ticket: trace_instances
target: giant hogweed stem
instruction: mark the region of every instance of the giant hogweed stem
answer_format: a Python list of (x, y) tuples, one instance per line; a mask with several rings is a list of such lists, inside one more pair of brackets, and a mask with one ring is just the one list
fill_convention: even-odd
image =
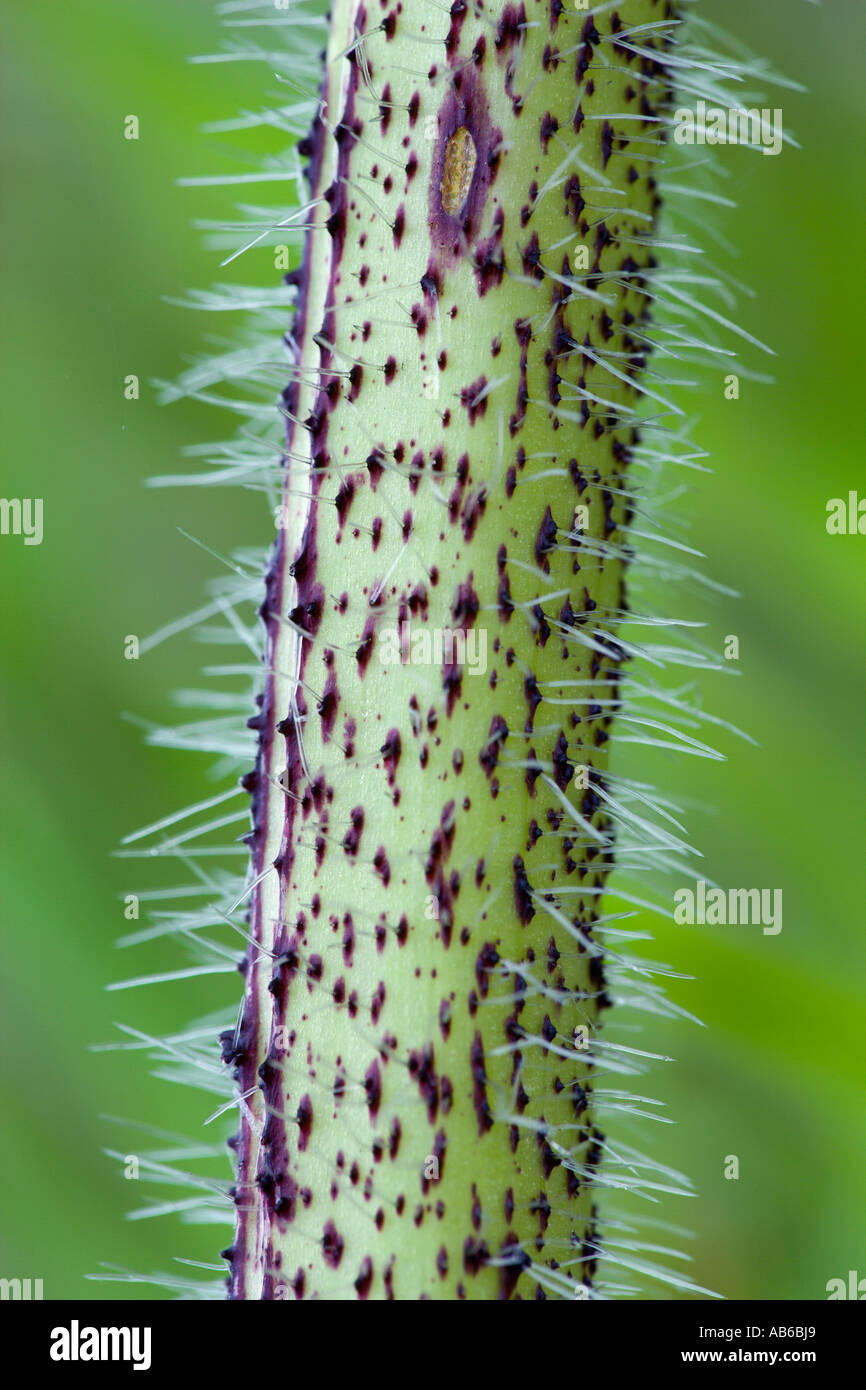
[(593, 1103), (606, 991), (603, 896), (620, 828), (633, 837), (646, 822), (615, 796), (607, 765), (627, 651), (616, 635), (625, 611), (639, 407), (675, 411), (644, 368), (676, 10), (669, 0), (623, 0), (582, 11), (555, 0), (384, 3), (334, 0), (317, 119), (301, 148), (308, 167), (310, 209), (290, 344), (284, 505), (264, 602), (266, 684), (255, 726), (253, 872), (243, 1010), (237, 1029), (222, 1038), (241, 1093), (230, 1288), (232, 1298), (498, 1298), (589, 1295), (598, 1253), (594, 1180), (606, 1146)]

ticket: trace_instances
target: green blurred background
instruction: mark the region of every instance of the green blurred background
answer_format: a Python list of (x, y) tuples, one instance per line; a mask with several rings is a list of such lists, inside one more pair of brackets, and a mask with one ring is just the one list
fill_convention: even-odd
[[(175, 1255), (211, 1262), (227, 1239), (221, 1227), (179, 1227), (174, 1217), (130, 1223), (124, 1214), (142, 1200), (102, 1148), (130, 1146), (99, 1115), (116, 1115), (191, 1134), (214, 1107), (208, 1098), (151, 1078), (142, 1056), (86, 1050), (112, 1037), (115, 1018), (157, 1034), (237, 1000), (232, 976), (109, 995), (104, 986), (121, 977), (185, 964), (171, 945), (118, 954), (125, 893), (166, 881), (170, 868), (112, 858), (121, 835), (209, 793), (206, 759), (147, 748), (124, 712), (155, 721), (177, 717), (170, 692), (194, 682), (204, 652), (181, 635), (133, 663), (122, 658), (125, 634), (144, 636), (199, 604), (215, 564), (177, 532), (181, 525), (220, 551), (270, 539), (270, 519), (260, 496), (215, 490), (144, 490), (146, 477), (179, 469), (183, 446), (222, 436), (225, 420), (190, 401), (161, 408), (150, 381), (176, 375), (213, 326), (164, 298), (226, 278), (191, 219), (228, 216), (227, 190), (176, 187), (178, 177), (247, 168), (254, 140), (201, 134), (200, 126), (280, 95), (269, 70), (251, 63), (189, 67), (187, 55), (216, 51), (222, 39), (210, 0), (83, 0), (71, 7), (6, 0), (2, 135), (5, 340), (2, 495), (44, 497), (44, 544), (0, 543), (3, 620), (2, 1047), (3, 1198), (0, 1275), (40, 1278), (49, 1297), (165, 1296), (162, 1291), (84, 1282), (103, 1263), (184, 1273)], [(707, 389), (686, 406), (700, 411), (697, 440), (713, 454), (714, 475), (700, 478), (691, 506), (693, 543), (707, 555), (706, 571), (743, 595), (701, 607), (699, 595), (681, 595), (717, 651), (728, 633), (740, 636), (739, 680), (704, 680), (704, 704), (752, 733), (758, 749), (722, 734), (726, 764), (686, 760), (651, 769), (668, 794), (700, 803), (688, 819), (709, 877), (724, 885), (782, 886), (785, 929), (774, 938), (749, 929), (664, 930), (656, 955), (697, 978), (670, 991), (707, 1025), (650, 1023), (642, 1044), (679, 1059), (654, 1071), (648, 1090), (666, 1101), (676, 1126), (654, 1128), (651, 1153), (692, 1176), (698, 1199), (666, 1201), (660, 1215), (694, 1230), (692, 1277), (732, 1298), (823, 1298), (828, 1279), (866, 1270), (866, 952), (863, 830), (864, 538), (827, 536), (825, 502), (866, 484), (856, 412), (862, 393), (862, 276), (856, 269), (866, 180), (858, 129), (866, 12), (845, 0), (816, 7), (793, 0), (710, 0), (700, 8), (811, 90), (773, 97), (804, 147), (770, 160), (739, 149), (724, 153), (738, 207), (718, 220), (739, 255), (724, 264), (758, 292), (740, 308), (739, 320), (778, 350), (775, 387), (744, 382), (739, 402)], [(272, 252), (258, 252), (236, 278), (272, 279)], [(126, 374), (140, 376), (141, 399), (124, 400)], [(122, 138), (126, 115), (140, 117), (140, 140)], [(740, 1157), (739, 1181), (723, 1177), (727, 1154)]]

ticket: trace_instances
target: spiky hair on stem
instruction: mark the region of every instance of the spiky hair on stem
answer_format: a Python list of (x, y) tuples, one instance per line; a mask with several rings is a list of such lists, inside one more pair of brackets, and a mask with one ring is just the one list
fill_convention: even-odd
[[(732, 320), (732, 286), (691, 237), (720, 203), (708, 150), (680, 150), (669, 140), (677, 99), (739, 108), (765, 66), (730, 48), (689, 3), (623, 0), (580, 10), (549, 2), (335, 0), (328, 21), (317, 4), (265, 5), (241, 2), (220, 7), (237, 34), (220, 59), (259, 59), (277, 71), (286, 99), (219, 128), (269, 127), (292, 143), (260, 173), (303, 190), (300, 206), (241, 205), (242, 229), (210, 227), (230, 263), (253, 245), (291, 249), (280, 287), (221, 285), (188, 301), (205, 312), (244, 312), (250, 327), (226, 355), (205, 357), (163, 395), (190, 396), (241, 414), (237, 436), (194, 450), (205, 469), (158, 484), (231, 484), (262, 491), (279, 530), (266, 555), (244, 549), (229, 558), (205, 608), (155, 635), (150, 645), (188, 625), (206, 642), (239, 647), (242, 659), (208, 668), (234, 686), (201, 695), (205, 719), (150, 735), (156, 744), (213, 753), (226, 789), (129, 837), (126, 853), (179, 858), (191, 876), (129, 943), (168, 934), (185, 939), (192, 965), (120, 986), (233, 970), (244, 939), (239, 1016), (163, 1039), (125, 1030), (173, 1075), (220, 1096), (213, 1118), (233, 1111), (234, 1182), (218, 1182), (181, 1166), (213, 1150), (173, 1135), (143, 1161), (149, 1177), (180, 1187), (181, 1197), (142, 1210), (231, 1223), (228, 1290), (231, 1298), (622, 1298), (656, 1287), (710, 1295), (654, 1257), (663, 1249), (638, 1205), (692, 1185), (625, 1141), (632, 1120), (662, 1118), (629, 1081), (657, 1056), (636, 1041), (629, 1018), (682, 1015), (662, 988), (673, 969), (640, 953), (652, 915), (666, 916), (665, 875), (687, 875), (694, 854), (675, 802), (630, 774), (626, 744), (719, 759), (681, 671), (725, 670), (686, 621), (652, 611), (653, 595), (707, 585), (674, 516), (682, 479), (705, 467), (678, 399), (681, 389), (736, 358), (735, 340), (762, 347)], [(225, 1283), (163, 1277), (182, 1295), (224, 1297)], [(251, 814), (248, 869), (247, 848), (218, 838)], [(253, 25), (266, 25), (268, 49), (248, 38)]]

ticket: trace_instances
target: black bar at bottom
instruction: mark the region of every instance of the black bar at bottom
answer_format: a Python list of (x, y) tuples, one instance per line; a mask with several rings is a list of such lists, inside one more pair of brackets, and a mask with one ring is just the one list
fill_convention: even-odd
[[(411, 1347), (416, 1344), (419, 1356), (414, 1372), (440, 1374), (448, 1368), (435, 1352), (442, 1346), (442, 1323), (427, 1326), (433, 1341), (416, 1343), (402, 1313), (398, 1327), (390, 1321), (380, 1328), (384, 1340), (378, 1354), (367, 1308), (356, 1328), (361, 1339), (353, 1346), (345, 1321), (335, 1338), (334, 1311), (276, 1303), (92, 1301), (8, 1302), (0, 1303), (0, 1324), (28, 1370), (45, 1376), (49, 1384), (79, 1377), (90, 1380), (106, 1371), (112, 1375), (161, 1376), (168, 1372), (193, 1372), (199, 1385), (210, 1371), (219, 1385), (231, 1371), (240, 1372), (240, 1390), (255, 1390), (257, 1378), (292, 1377), (300, 1368), (314, 1366), (319, 1347), (324, 1355), (321, 1374), (368, 1372), (382, 1359), (402, 1380), (413, 1374)], [(588, 1371), (664, 1373), (675, 1366), (693, 1370), (711, 1366), (729, 1370), (756, 1365), (773, 1370), (795, 1366), (810, 1368), (824, 1379), (858, 1361), (864, 1323), (858, 1308), (841, 1302), (702, 1302), (580, 1302), (537, 1313), (543, 1321), (522, 1325), (538, 1339), (526, 1346), (539, 1371), (563, 1371), (582, 1380)], [(480, 1330), (484, 1340), (477, 1373), (487, 1389), (499, 1350), (488, 1329), (462, 1324), (470, 1345)], [(513, 1357), (515, 1324), (501, 1324), (503, 1357)], [(472, 1361), (461, 1342), (460, 1380), (472, 1382)], [(327, 1318), (323, 1342), (317, 1345), (310, 1319)], [(545, 1347), (549, 1316), (555, 1316), (556, 1340)], [(362, 1315), (341, 1304), (340, 1317)], [(418, 1314), (425, 1320), (433, 1315), (430, 1309)], [(456, 1329), (470, 1313), (464, 1308)]]

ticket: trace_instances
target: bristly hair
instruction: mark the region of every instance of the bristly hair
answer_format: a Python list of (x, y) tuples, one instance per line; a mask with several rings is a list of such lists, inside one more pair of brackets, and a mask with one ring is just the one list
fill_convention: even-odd
[[(663, 224), (640, 244), (664, 252), (659, 264), (639, 274), (653, 317), (642, 333), (654, 366), (640, 378), (640, 442), (632, 450), (635, 477), (625, 494), (634, 512), (627, 549), (574, 532), (557, 536), (556, 544), (591, 560), (619, 554), (630, 560), (630, 612), (597, 612), (597, 624), (569, 628), (566, 641), (605, 653), (604, 620), (624, 620), (618, 640), (630, 664), (622, 677), (616, 746), (633, 744), (718, 760), (711, 733), (732, 726), (701, 710), (694, 678), (729, 669), (696, 635), (701, 623), (654, 611), (657, 593), (731, 597), (732, 591), (707, 579), (674, 511), (693, 476), (707, 470), (706, 455), (693, 441), (681, 394), (726, 364), (749, 379), (767, 380), (739, 361), (738, 348), (769, 350), (733, 318), (740, 286), (706, 254), (709, 243), (725, 244), (712, 219), (717, 209), (734, 206), (722, 190), (729, 174), (712, 149), (684, 150), (665, 138), (675, 123), (672, 107), (659, 116), (657, 138), (643, 140), (634, 157), (657, 161), (665, 144)], [(271, 105), (210, 125), (218, 133), (267, 128), (286, 148), (243, 175), (186, 179), (190, 185), (239, 185), (249, 194), (269, 183), (294, 184), (297, 207), (240, 202), (234, 222), (200, 224), (227, 268), (252, 247), (289, 248), (288, 272), (278, 286), (240, 285), (232, 279), (176, 300), (209, 315), (230, 315), (227, 350), (203, 356), (173, 384), (159, 383), (164, 401), (188, 397), (235, 412), (240, 428), (229, 438), (189, 449), (190, 470), (152, 479), (153, 486), (237, 486), (263, 493), (265, 530), (279, 514), (286, 476), (283, 387), (296, 368), (291, 324), (302, 245), (309, 226), (323, 222), (328, 210), (304, 185), (304, 137), (316, 113), (327, 20), (318, 0), (295, 0), (283, 10), (255, 0), (233, 0), (218, 7), (231, 34), (221, 52), (195, 62), (258, 61), (280, 84)], [(672, 1123), (630, 1080), (665, 1058), (636, 1041), (635, 1023), (678, 1017), (699, 1022), (665, 996), (664, 979), (685, 977), (642, 953), (651, 917), (671, 918), (669, 876), (687, 874), (696, 855), (676, 802), (628, 774), (627, 754), (597, 790), (616, 833), (616, 870), (603, 892), (604, 912), (593, 926), (601, 945), (580, 933), (556, 901), (536, 893), (532, 903), (575, 937), (580, 949), (602, 954), (613, 1011), (586, 1055), (608, 1078), (593, 1094), (607, 1132), (601, 1167), (585, 1170), (602, 1197), (602, 1231), (595, 1251), (601, 1263), (591, 1297), (624, 1299), (657, 1288), (714, 1297), (664, 1261), (680, 1261), (685, 1231), (640, 1212), (639, 1202), (694, 1193), (689, 1180), (624, 1142), (633, 1121)], [(249, 725), (266, 678), (261, 610), (269, 551), (250, 547), (222, 557), (205, 605), (142, 642), (141, 653), (181, 631), (221, 651), (204, 667), (208, 688), (177, 693), (177, 704), (196, 713), (172, 727), (145, 726), (149, 744), (210, 754), (215, 793), (126, 837), (120, 855), (179, 861), (165, 890), (139, 893), (149, 912), (148, 923), (121, 939), (122, 947), (169, 936), (184, 949), (173, 968), (121, 981), (113, 990), (237, 971), (239, 953), (252, 948), (246, 910), (256, 883), (245, 842), (256, 737)], [(175, 1214), (188, 1222), (233, 1224), (232, 1184), (206, 1175), (226, 1153), (222, 1117), (246, 1111), (249, 1094), (238, 1094), (225, 1063), (236, 1046), (237, 1018), (211, 1016), (174, 1035), (158, 1038), (120, 1024), (123, 1040), (106, 1046), (144, 1053), (157, 1064), (156, 1075), (206, 1092), (200, 1123), (209, 1133), (194, 1139), (137, 1126), (153, 1145), (140, 1155), (142, 1175), (172, 1195), (149, 1198), (129, 1219)], [(610, 41), (639, 56), (659, 57), (644, 44), (663, 29), (669, 44), (665, 61), (683, 99), (725, 108), (755, 105), (754, 84), (781, 80), (701, 17), (696, 0), (687, 0), (688, 17), (618, 32)], [(140, 1275), (114, 1269), (91, 1277), (156, 1284), (180, 1297), (223, 1298), (225, 1265), (181, 1261), (185, 1273)], [(568, 291), (604, 302), (629, 272), (565, 277)], [(576, 420), (587, 403), (602, 416), (610, 405), (598, 391), (569, 389), (566, 382), (557, 411), (564, 423)], [(572, 1297), (575, 1283), (566, 1251), (560, 1274), (538, 1264), (529, 1271), (548, 1294)], [(571, 342), (568, 350), (589, 357), (613, 379), (627, 379), (618, 355)], [(559, 135), (563, 161), (536, 197), (540, 202), (580, 159)], [(626, 212), (624, 194), (602, 175), (597, 202)], [(550, 989), (517, 963), (504, 964), (529, 990)], [(576, 679), (569, 702), (577, 709), (588, 694)], [(593, 59), (602, 68), (609, 62), (602, 40)], [(591, 7), (594, 18), (612, 8), (611, 1)], [(579, 1155), (566, 1154), (575, 1172), (582, 1173)], [(543, 264), (542, 276), (564, 278)]]

